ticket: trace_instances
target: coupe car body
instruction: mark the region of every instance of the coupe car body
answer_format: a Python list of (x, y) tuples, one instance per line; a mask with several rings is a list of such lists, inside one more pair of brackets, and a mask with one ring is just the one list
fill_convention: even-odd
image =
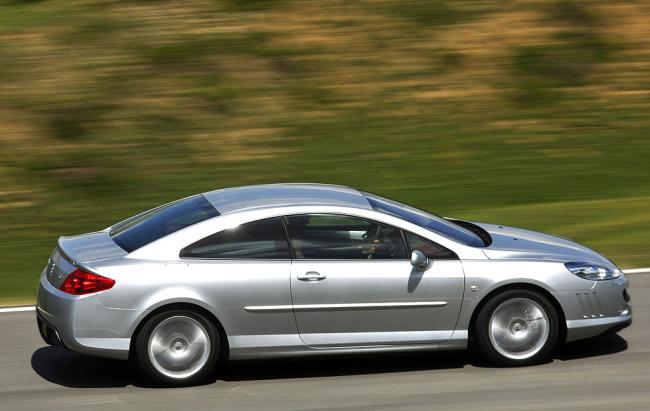
[(222, 189), (190, 197), (139, 214), (102, 231), (60, 238), (40, 278), (37, 308), (38, 326), (46, 342), (80, 352), (119, 359), (136, 358), (151, 377), (172, 386), (195, 382), (226, 357), (233, 359), (402, 350), (464, 349), (474, 339), (487, 357), (501, 364), (529, 364), (546, 358), (556, 343), (590, 337), (631, 324), (627, 279), (612, 262), (600, 254), (567, 239), (516, 228), (441, 218), (390, 200), (347, 187), (312, 184), (280, 184)]

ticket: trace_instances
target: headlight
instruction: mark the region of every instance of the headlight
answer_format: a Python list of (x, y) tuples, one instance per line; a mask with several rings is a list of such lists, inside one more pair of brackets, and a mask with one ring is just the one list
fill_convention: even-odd
[(569, 262), (564, 264), (568, 270), (574, 274), (584, 279), (596, 281), (616, 279), (622, 274), (621, 270), (617, 268), (613, 269), (595, 264), (582, 262)]

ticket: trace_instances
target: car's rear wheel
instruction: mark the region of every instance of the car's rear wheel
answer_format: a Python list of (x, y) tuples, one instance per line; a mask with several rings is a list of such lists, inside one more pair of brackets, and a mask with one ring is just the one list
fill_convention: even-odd
[(220, 340), (217, 328), (202, 315), (192, 311), (184, 310), (172, 310), (157, 314), (150, 318), (141, 329), (136, 338), (135, 348), (136, 359), (139, 366), (146, 375), (154, 381), (164, 386), (183, 386), (194, 385), (204, 381), (214, 368), (219, 357), (220, 347)]
[(537, 364), (547, 359), (552, 352), (557, 342), (559, 331), (559, 321), (557, 312), (549, 300), (541, 294), (530, 290), (509, 290), (494, 296), (483, 306), (476, 319), (474, 333), (478, 348), (485, 358), (494, 364), (512, 366)]

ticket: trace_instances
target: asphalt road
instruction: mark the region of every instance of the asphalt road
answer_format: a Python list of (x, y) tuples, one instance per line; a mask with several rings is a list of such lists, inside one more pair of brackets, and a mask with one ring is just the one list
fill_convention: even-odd
[(479, 359), (464, 353), (368, 356), (319, 360), (265, 361), (230, 363), (213, 382), (199, 387), (177, 389), (152, 388), (123, 362), (95, 358), (44, 345), (37, 333), (33, 312), (0, 314), (0, 410), (71, 410), (106, 409), (122, 411), (140, 409), (215, 410), (434, 410), (602, 410), (650, 410), (650, 274), (630, 275), (634, 325), (618, 334), (570, 344), (559, 351), (551, 362), (540, 366), (521, 368), (493, 368), (482, 365)]

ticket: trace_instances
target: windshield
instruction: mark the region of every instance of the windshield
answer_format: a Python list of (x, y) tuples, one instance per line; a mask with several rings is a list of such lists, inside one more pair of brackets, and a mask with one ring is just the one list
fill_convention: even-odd
[(368, 193), (363, 194), (375, 210), (398, 217), (409, 222), (425, 228), (465, 245), (477, 247), (485, 247), (484, 241), (474, 233), (459, 226), (453, 224), (440, 217), (431, 214), (421, 210), (391, 200)]
[(220, 215), (219, 213), (203, 195), (199, 195), (176, 201), (134, 216), (112, 227), (110, 234), (114, 242), (126, 251), (131, 252), (154, 241), (174, 232), (204, 220)]

